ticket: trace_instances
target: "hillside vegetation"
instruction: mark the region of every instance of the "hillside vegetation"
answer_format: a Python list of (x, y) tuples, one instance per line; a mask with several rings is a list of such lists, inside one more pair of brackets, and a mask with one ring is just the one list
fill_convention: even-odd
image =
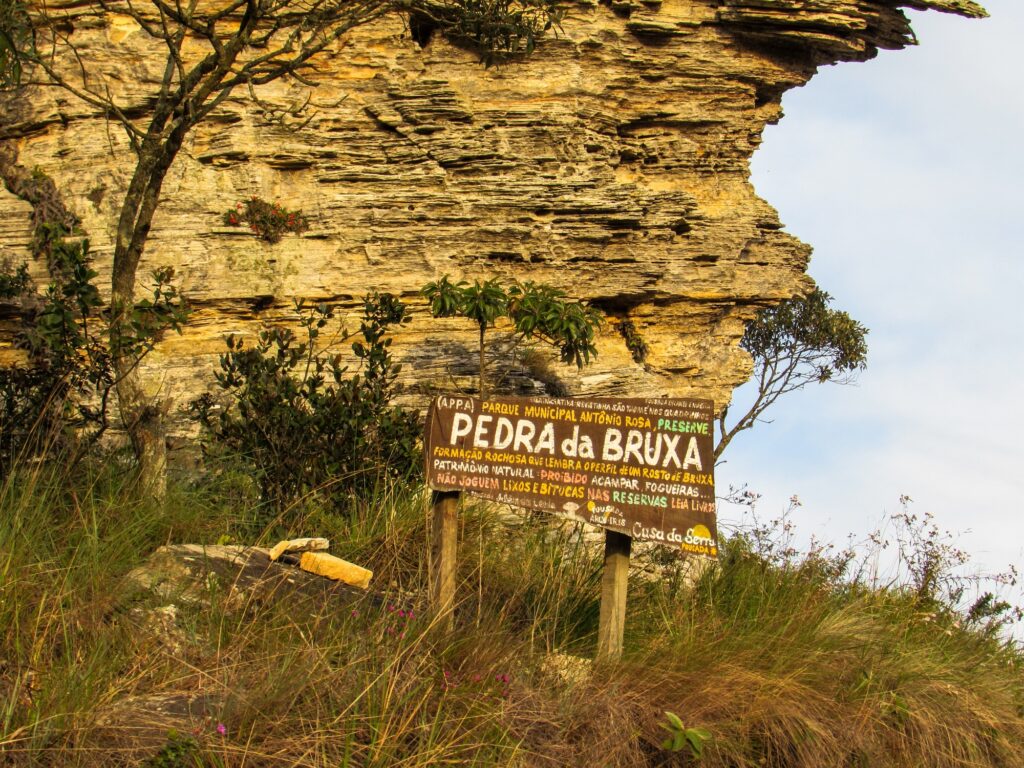
[[(421, 488), (394, 486), (354, 498), (343, 511), (308, 504), (262, 513), (251, 481), (226, 467), (175, 485), (161, 510), (139, 500), (121, 482), (127, 474), (117, 454), (63, 476), (58, 462), (24, 466), (11, 473), (0, 491), (0, 764), (14, 766), (492, 766), (625, 766), (698, 765), (730, 768), (872, 766), (1024, 766), (1023, 692), (1020, 648), (1000, 636), (998, 615), (979, 608), (965, 616), (920, 582), (870, 586), (847, 555), (779, 553), (758, 536), (738, 535), (723, 543), (721, 562), (688, 584), (670, 557), (659, 580), (632, 580), (624, 659), (590, 665), (597, 627), (600, 557), (574, 530), (541, 518), (511, 527), (487, 506), (469, 506), (462, 511), (460, 597), (454, 632), (441, 632), (425, 605), (427, 562), (425, 498)], [(329, 536), (336, 553), (376, 571), (372, 590), (343, 609), (298, 600), (230, 601), (224, 587), (212, 583), (199, 605), (180, 604), (162, 626), (151, 620), (168, 601), (127, 588), (124, 576), (163, 543), (225, 541), (266, 545), (287, 534)], [(158, 695), (206, 700), (206, 715), (187, 721), (139, 716), (136, 703)]]

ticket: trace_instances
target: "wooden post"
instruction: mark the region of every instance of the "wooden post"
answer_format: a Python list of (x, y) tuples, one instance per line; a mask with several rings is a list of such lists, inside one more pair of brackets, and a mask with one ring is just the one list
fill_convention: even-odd
[(431, 573), (432, 578), (431, 591), (431, 599), (432, 607), (438, 615), (441, 626), (447, 630), (451, 630), (455, 594), (457, 551), (457, 509), (460, 495), (459, 491), (433, 491), (431, 495), (433, 518), (433, 539)]
[(601, 660), (614, 660), (620, 657), (623, 649), (624, 629), (627, 599), (627, 586), (631, 545), (631, 539), (628, 535), (605, 529), (605, 549), (599, 621), (597, 658)]

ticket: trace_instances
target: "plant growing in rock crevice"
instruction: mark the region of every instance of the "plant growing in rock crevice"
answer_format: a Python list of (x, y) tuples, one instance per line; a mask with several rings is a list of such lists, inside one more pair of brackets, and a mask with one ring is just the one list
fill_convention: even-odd
[(444, 26), (446, 35), (455, 43), (469, 48), (476, 52), (485, 66), (501, 63), (519, 55), (529, 55), (534, 49), (539, 38), (558, 25), (564, 16), (565, 10), (557, 0), (455, 0), (450, 3), (423, 2), (414, 14), (420, 18), (419, 27), (423, 26), (422, 19), (427, 18)]
[(645, 362), (649, 351), (648, 346), (633, 321), (629, 319), (625, 319), (617, 323), (616, 327), (626, 344), (627, 348), (630, 352), (633, 359), (636, 363), (641, 364)]
[(278, 202), (270, 203), (256, 196), (254, 196), (244, 202), (237, 203), (235, 208), (224, 213), (221, 218), (226, 226), (246, 226), (261, 239), (272, 244), (279, 243), (285, 233), (301, 234), (309, 229), (308, 219), (300, 210), (288, 210)]

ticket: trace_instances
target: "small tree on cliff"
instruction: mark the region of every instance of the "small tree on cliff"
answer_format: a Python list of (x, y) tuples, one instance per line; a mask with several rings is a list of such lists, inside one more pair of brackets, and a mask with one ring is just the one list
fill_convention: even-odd
[(866, 365), (867, 351), (866, 337), (868, 330), (845, 312), (829, 307), (832, 299), (826, 292), (816, 289), (806, 296), (789, 300), (763, 311), (748, 325), (740, 346), (752, 355), (757, 392), (753, 404), (730, 428), (726, 424), (728, 406), (723, 410), (719, 420), (721, 436), (715, 448), (715, 459), (719, 458), (736, 434), (754, 426), (765, 411), (783, 395), (800, 389), (813, 382), (851, 383)]
[[(121, 203), (115, 237), (111, 284), (112, 338), (120, 334), (131, 315), (138, 267), (160, 199), (162, 184), (189, 133), (234, 94), (253, 93), (253, 87), (288, 77), (312, 86), (307, 74), (318, 56), (351, 30), (397, 9), (429, 16), (440, 28), (477, 47), (484, 61), (532, 49), (535, 40), (560, 17), (552, 0), (517, 0), (486, 4), (471, 0), (185, 0), (99, 0), (90, 7), (73, 6), (61, 13), (40, 2), (2, 1), (7, 6), (30, 9), (36, 43), (29, 62), (40, 76), (33, 84), (60, 86), (122, 126), (135, 157), (135, 167)], [(106, 13), (129, 19), (164, 55), (162, 76), (152, 92), (143, 97), (118, 95), (87, 55), (79, 55), (71, 36), (75, 26), (95, 15), (102, 22)], [(118, 396), (123, 419), (139, 461), (140, 479), (157, 495), (163, 495), (165, 462), (164, 432), (160, 407), (145, 396), (133, 362), (122, 357), (115, 361), (118, 372)], [(12, 70), (19, 72), (26, 57), (23, 46), (6, 45), (1, 51), (14, 51)]]
[(594, 337), (602, 322), (599, 312), (585, 303), (569, 300), (564, 292), (549, 285), (526, 282), (504, 286), (497, 277), (486, 281), (452, 283), (447, 276), (426, 284), (422, 290), (434, 317), (464, 317), (476, 323), (479, 333), (479, 397), (486, 398), (488, 394), (485, 355), (486, 332), (501, 317), (511, 321), (516, 333), (521, 339), (541, 341), (557, 348), (563, 363), (575, 363), (580, 369), (597, 354)]

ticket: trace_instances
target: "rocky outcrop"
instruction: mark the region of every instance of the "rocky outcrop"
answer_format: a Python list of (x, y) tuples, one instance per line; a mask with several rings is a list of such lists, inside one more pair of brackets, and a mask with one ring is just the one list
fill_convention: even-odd
[(190, 680), (186, 670), (202, 669), (218, 651), (203, 634), (195, 631), (196, 614), (214, 612), (238, 622), (244, 615), (247, 629), (255, 635), (276, 611), (300, 621), (348, 617), (383, 606), (381, 597), (270, 560), (269, 549), (236, 545), (175, 544), (160, 547), (124, 579), (111, 620), (121, 622), (136, 640), (139, 656), (180, 666), (179, 684), (170, 688), (123, 690), (96, 703), (89, 720), (83, 723), (77, 750), (95, 750), (96, 754), (117, 754), (117, 765), (184, 765), (192, 751), (225, 733), (219, 722), (226, 710), (245, 706), (246, 691), (223, 685), (209, 674)]
[[(533, 393), (555, 388), (576, 394), (711, 397), (721, 405), (749, 374), (749, 359), (737, 346), (746, 322), (760, 308), (806, 290), (810, 248), (782, 230), (777, 215), (749, 184), (749, 161), (767, 124), (781, 119), (781, 94), (806, 82), (821, 64), (869, 59), (880, 48), (900, 48), (916, 41), (900, 6), (982, 16), (985, 11), (969, 0), (615, 0), (572, 4), (559, 32), (544, 39), (530, 59), (485, 69), (475, 55), (420, 27), (413, 38), (406, 19), (397, 14), (351, 33), (318, 62), (315, 89), (294, 81), (259, 87), (256, 102), (242, 89), (191, 136), (169, 175), (140, 273), (171, 263), (196, 312), (182, 337), (168, 337), (146, 363), (146, 381), (182, 402), (206, 388), (226, 333), (251, 333), (262, 323), (294, 320), (293, 299), (301, 297), (338, 303), (353, 327), (361, 296), (371, 289), (398, 292), (420, 310), (394, 346), (414, 396), (472, 385), (474, 337), (468, 324), (430, 319), (416, 293), (423, 283), (444, 273), (467, 277), (500, 275), (552, 283), (593, 302), (612, 320), (630, 319), (649, 348), (645, 361), (635, 362), (612, 321), (600, 339), (598, 363), (579, 373), (542, 352), (505, 358), (505, 388)], [(107, 281), (117, 209), (133, 158), (119, 129), (72, 96), (54, 89), (28, 88), (5, 101), (0, 139), (23, 168), (39, 167), (55, 180), (90, 236), (102, 282)], [(95, 4), (64, 1), (74, 41), (102, 80), (141, 111), (162, 70), (162, 59), (127, 16), (95, 13)], [(222, 213), (250, 195), (277, 200), (308, 215), (311, 229), (273, 245), (221, 222)], [(0, 191), (0, 258), (27, 259), (29, 205), (8, 191)]]
[(163, 600), (179, 604), (204, 605), (209, 601), (211, 592), (224, 593), (224, 607), (230, 610), (239, 610), (276, 600), (286, 603), (307, 600), (312, 604), (322, 606), (331, 601), (337, 601), (342, 606), (361, 597), (364, 593), (359, 589), (315, 575), (296, 567), (273, 562), (268, 549), (235, 545), (176, 544), (159, 547), (145, 563), (127, 575), (126, 582), (129, 592), (136, 591), (148, 592)]

